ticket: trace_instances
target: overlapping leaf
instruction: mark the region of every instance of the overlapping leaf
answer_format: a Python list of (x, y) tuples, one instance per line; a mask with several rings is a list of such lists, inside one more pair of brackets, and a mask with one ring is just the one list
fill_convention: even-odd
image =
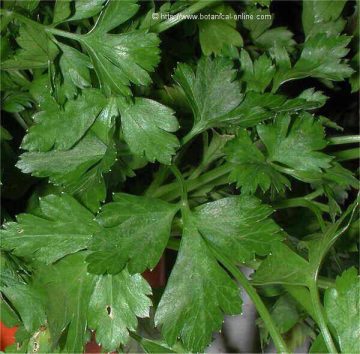
[(106, 193), (105, 183), (102, 175), (107, 172), (115, 161), (116, 157), (116, 152), (113, 146), (108, 146), (101, 141), (91, 130), (79, 143), (69, 150), (58, 151), (54, 150), (46, 152), (28, 152), (21, 155), (17, 165), (24, 173), (30, 173), (34, 176), (41, 177), (48, 177), (53, 184), (62, 185), (67, 192), (76, 196), (82, 200), (91, 210), (95, 211), (98, 209), (100, 201), (104, 200)]
[(85, 47), (89, 55), (102, 86), (107, 91), (128, 95), (132, 94), (128, 87), (132, 83), (139, 85), (147, 85), (152, 81), (148, 72), (153, 71), (159, 61), (159, 40), (157, 35), (153, 33), (148, 33), (143, 30), (135, 30), (118, 34), (109, 34), (108, 32), (132, 17), (138, 11), (138, 5), (133, 1), (110, 1), (101, 15), (94, 28), (87, 34), (83, 36), (79, 36), (78, 39)]
[[(322, 106), (325, 102), (325, 97), (319, 92), (315, 92), (311, 89), (305, 91), (294, 99), (289, 99), (285, 96), (268, 93), (251, 92), (254, 88), (250, 84), (248, 93), (244, 96), (240, 91), (240, 83), (234, 80), (235, 75), (231, 61), (223, 58), (212, 59), (203, 57), (197, 64), (196, 73), (188, 64), (179, 64), (174, 75), (175, 80), (183, 90), (194, 115), (194, 124), (189, 135), (193, 136), (211, 127), (226, 127), (236, 125), (244, 128), (253, 126), (265, 120), (273, 118), (278, 112), (294, 111), (305, 109), (309, 110)], [(241, 61), (246, 73), (244, 81), (250, 82), (256, 77), (263, 83), (255, 90), (262, 92), (271, 81), (273, 73), (271, 69), (269, 73), (264, 74), (269, 68), (265, 68), (269, 62), (269, 58), (264, 57), (255, 62), (256, 74), (249, 57), (244, 54)]]
[(93, 329), (97, 329), (97, 337), (108, 351), (116, 350), (119, 345), (128, 342), (128, 330), (134, 330), (137, 325), (136, 316), (143, 317), (148, 316), (149, 307), (151, 303), (147, 297), (151, 292), (150, 287), (140, 275), (130, 275), (126, 270), (115, 276), (97, 276), (87, 273), (85, 259), (86, 253), (81, 252), (74, 255), (70, 255), (54, 265), (49, 269), (43, 269), (38, 280), (46, 292), (46, 298), (45, 307), (48, 318), (52, 342), (57, 343), (66, 330), (66, 336), (63, 344), (65, 352), (82, 352), (84, 343), (89, 339), (86, 332), (88, 326)]
[(199, 206), (192, 212), (186, 212), (184, 216), (183, 234), (177, 260), (158, 308), (155, 318), (156, 323), (161, 326), (163, 335), (170, 345), (174, 344), (177, 337), (180, 337), (186, 349), (193, 351), (202, 351), (210, 341), (212, 332), (220, 329), (223, 313), (234, 314), (241, 310), (241, 302), (238, 288), (216, 260), (209, 246), (209, 242), (228, 257), (239, 263), (253, 258), (255, 253), (262, 255), (268, 254), (272, 245), (280, 242), (279, 227), (267, 217), (271, 214), (271, 209), (255, 198), (239, 196), (226, 198)]
[(173, 345), (177, 338), (181, 339), (187, 350), (196, 352), (203, 351), (206, 345), (210, 342), (212, 332), (220, 329), (223, 319), (223, 313), (230, 314), (238, 314), (241, 310), (241, 299), (239, 295), (239, 289), (226, 272), (222, 269), (202, 238), (191, 215), (191, 219), (185, 219), (182, 239), (176, 263), (173, 269), (155, 315), (155, 324), (161, 327), (162, 333), (169, 345)]
[(6, 223), (1, 231), (1, 248), (7, 250), (11, 250), (16, 255), (49, 263), (54, 262), (68, 254), (77, 252), (82, 249), (86, 248), (92, 236), (99, 228), (92, 214), (74, 199), (67, 195), (58, 196), (50, 195), (40, 201), (41, 216), (29, 214), (20, 214), (17, 218), (17, 222), (12, 222)]
[(114, 276), (108, 275), (95, 277), (95, 283), (92, 295), (90, 299), (88, 313), (88, 324), (91, 329), (96, 330), (96, 338), (105, 350), (111, 351), (116, 349), (122, 344), (127, 343), (129, 338), (129, 331), (136, 331), (137, 327), (137, 317), (143, 318), (149, 316), (149, 309), (151, 305), (151, 300), (147, 297), (152, 293), (151, 288), (145, 280), (138, 274), (130, 275), (125, 268), (122, 272)]
[[(329, 168), (332, 158), (319, 150), (325, 148), (327, 144), (324, 138), (324, 132), (321, 123), (313, 118), (309, 113), (303, 113), (293, 120), (287, 115), (279, 116), (274, 123), (266, 125), (258, 125), (257, 130), (261, 141), (266, 148), (266, 152), (260, 150), (261, 144), (252, 142), (246, 132), (239, 132), (237, 137), (228, 143), (226, 148), (228, 159), (234, 166), (234, 170), (231, 172), (230, 179), (237, 182), (238, 187), (242, 188), (243, 192), (248, 193), (254, 193), (259, 186), (265, 193), (271, 186), (275, 191), (279, 192), (290, 186), (290, 182), (282, 173), (284, 172), (300, 179), (305, 178), (301, 173), (319, 173), (324, 169)], [(281, 168), (286, 165), (288, 169)]]
[(128, 264), (128, 268), (131, 273), (140, 273), (148, 268), (152, 269), (156, 266), (166, 246), (170, 233), (172, 220), (178, 208), (177, 206), (156, 199), (137, 196), (121, 193), (113, 196), (114, 202), (105, 205), (96, 220), (105, 228), (95, 236), (91, 243), (90, 247), (94, 252), (86, 259), (89, 263), (89, 271), (100, 274), (107, 272), (111, 274), (115, 274), (119, 272)]
[(351, 268), (341, 273), (343, 274), (336, 279), (335, 287), (326, 290), (324, 300), (326, 314), (329, 322), (336, 331), (340, 348), (343, 353), (355, 353), (360, 351), (360, 325), (359, 321), (360, 311), (359, 295), (360, 291), (360, 280), (356, 268)]
[(209, 55), (213, 53), (216, 55), (220, 55), (223, 49), (229, 46), (234, 46), (238, 47), (243, 45), (243, 40), (240, 34), (236, 29), (236, 21), (232, 19), (236, 13), (230, 6), (220, 5), (213, 9), (213, 12), (210, 12), (206, 15), (211, 16), (221, 14), (230, 17), (228, 20), (221, 19), (203, 20), (198, 21), (199, 31), (199, 40), (202, 50), (205, 55)]
[(179, 141), (175, 135), (170, 133), (175, 132), (179, 127), (178, 123), (173, 110), (153, 100), (142, 98), (135, 98), (135, 102), (129, 104), (118, 98), (118, 103), (121, 116), (122, 128), (125, 140), (128, 144), (131, 151), (139, 156), (143, 156), (151, 162), (158, 161), (165, 164), (170, 164), (172, 156), (179, 145)]
[[(275, 54), (278, 58), (278, 71), (274, 79), (274, 90), (284, 83), (290, 80), (305, 78), (309, 76), (321, 79), (325, 79), (333, 81), (341, 81), (351, 76), (353, 71), (344, 58), (350, 50), (347, 46), (352, 38), (345, 35), (333, 36), (329, 36), (323, 32), (309, 37), (305, 42), (300, 57), (292, 68), (288, 56), (283, 50), (278, 47), (276, 51), (282, 51), (282, 55), (281, 62), (279, 62), (279, 53)], [(283, 65), (287, 62), (286, 66)]]
[(57, 53), (57, 47), (49, 39), (43, 28), (39, 26), (27, 23), (21, 25), (19, 32), (19, 37), (17, 37), (17, 42), (21, 48), (17, 51), (13, 57), (6, 60), (1, 63), (2, 70), (21, 69), (27, 69), (46, 68), (49, 61), (54, 59)]
[(35, 124), (29, 130), (22, 143), (22, 147), (30, 151), (48, 151), (52, 149), (59, 150), (68, 150), (80, 140), (91, 126), (103, 108), (106, 104), (106, 99), (98, 90), (92, 89), (83, 90), (81, 95), (75, 100), (69, 101), (65, 106), (64, 111), (57, 106), (54, 106), (44, 111), (38, 113), (34, 116)]

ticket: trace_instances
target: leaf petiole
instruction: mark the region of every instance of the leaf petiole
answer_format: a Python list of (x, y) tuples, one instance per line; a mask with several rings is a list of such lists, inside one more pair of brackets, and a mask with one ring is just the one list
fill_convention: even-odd
[(268, 310), (253, 286), (252, 286), (250, 282), (238, 268), (213, 246), (214, 245), (208, 244), (216, 257), (235, 278), (241, 285), (247, 293), (253, 302), (257, 310), (272, 338), (275, 346), (279, 353), (290, 353), (280, 333), (276, 327), (270, 314)]

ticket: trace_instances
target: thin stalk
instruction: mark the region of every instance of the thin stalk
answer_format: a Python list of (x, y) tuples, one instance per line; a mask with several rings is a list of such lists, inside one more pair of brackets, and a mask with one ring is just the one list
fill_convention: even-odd
[(28, 126), (25, 121), (21, 116), (19, 113), (15, 112), (14, 114), (13, 112), (13, 116), (14, 116), (16, 120), (23, 129), (26, 130), (28, 129)]
[(318, 289), (315, 280), (309, 286), (310, 294), (316, 321), (319, 327), (325, 342), (326, 346), (330, 353), (338, 353), (329, 330), (327, 326), (325, 317), (323, 311), (322, 305), (320, 301)]
[(208, 0), (206, 1), (202, 0), (197, 2), (180, 12), (175, 15), (172, 16), (168, 19), (154, 26), (152, 29), (155, 32), (160, 33), (167, 30), (172, 27), (176, 25), (186, 19), (187, 16), (194, 14), (207, 7), (219, 1), (220, 0)]
[(216, 250), (214, 246), (210, 245), (210, 246), (218, 260), (222, 263), (241, 285), (247, 293), (251, 299), (271, 336), (275, 346), (279, 353), (290, 353), (280, 333), (276, 327), (270, 314), (268, 310), (261, 299), (256, 290), (249, 281), (240, 270), (229, 261), (226, 257)]
[(80, 41), (81, 39), (81, 35), (72, 33), (65, 31), (49, 27), (47, 29), (46, 27), (46, 32), (48, 32), (54, 35), (57, 35), (65, 38), (74, 39), (72, 40)]
[(360, 135), (351, 135), (347, 136), (341, 136), (328, 138), (330, 145), (336, 145), (349, 144), (360, 143)]
[(187, 189), (186, 184), (181, 172), (180, 171), (176, 165), (171, 165), (170, 168), (172, 172), (175, 176), (177, 180), (177, 182), (180, 186), (181, 193), (180, 193), (182, 205), (183, 207), (188, 208), (188, 204)]
[(356, 160), (360, 158), (360, 152), (359, 148), (352, 148), (354, 149), (342, 150), (344, 151), (333, 152), (332, 155), (336, 157), (337, 161), (343, 161)]
[[(194, 179), (185, 181), (188, 192), (190, 192), (196, 189), (212, 182), (216, 180), (220, 177), (224, 176), (230, 173), (233, 168), (230, 164), (224, 164), (206, 173), (205, 173)], [(161, 187), (152, 194), (152, 197), (160, 198), (170, 193), (174, 193), (171, 200), (175, 199), (180, 195), (178, 191), (178, 185), (177, 181), (172, 183), (168, 184)]]

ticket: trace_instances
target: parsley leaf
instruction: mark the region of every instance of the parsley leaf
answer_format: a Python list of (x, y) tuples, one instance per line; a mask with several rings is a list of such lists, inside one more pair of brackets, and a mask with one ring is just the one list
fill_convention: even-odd
[(173, 76), (174, 80), (180, 85), (184, 92), (193, 112), (194, 118), (194, 125), (191, 133), (196, 134), (211, 127), (220, 126), (227, 117), (227, 114), (233, 110), (241, 102), (242, 96), (238, 82), (234, 80), (235, 76), (231, 61), (223, 58), (217, 58), (213, 60), (205, 57), (198, 62), (195, 74), (190, 65), (184, 64), (179, 64)]
[(227, 159), (234, 167), (230, 174), (230, 181), (236, 181), (238, 189), (240, 187), (243, 194), (254, 194), (259, 186), (264, 193), (271, 187), (275, 189), (278, 192), (283, 191), (285, 187), (290, 187), (290, 183), (288, 179), (270, 165), (268, 164), (264, 155), (251, 140), (246, 131), (240, 131), (234, 139), (227, 143), (225, 150), (227, 157)]
[(90, 130), (81, 141), (72, 148), (68, 150), (53, 150), (46, 152), (27, 152), (22, 154), (16, 166), (26, 173), (30, 173), (34, 176), (41, 177), (48, 177), (53, 183), (62, 185), (68, 193), (73, 194), (81, 200), (94, 212), (98, 209), (100, 201), (104, 200), (106, 193), (105, 183), (102, 175), (109, 170), (116, 158), (116, 152), (114, 148), (105, 144)]
[[(89, 263), (89, 271), (94, 273), (101, 274), (107, 272), (111, 274), (115, 274), (119, 272), (128, 264), (129, 273), (140, 273), (148, 268), (153, 269), (158, 262), (164, 250), (170, 235), (172, 220), (178, 208), (177, 206), (156, 199), (120, 193), (113, 196), (114, 202), (105, 205), (98, 216), (97, 221), (105, 228), (99, 233), (95, 235), (89, 248), (95, 251), (86, 258)], [(116, 262), (108, 262), (111, 258), (116, 259)]]
[(247, 83), (247, 91), (265, 92), (265, 90), (272, 80), (275, 73), (275, 67), (272, 63), (271, 59), (264, 54), (262, 55), (253, 63), (248, 53), (244, 50), (241, 51), (240, 60), (243, 71), (243, 75), (242, 79)]
[(279, 117), (273, 124), (267, 125), (259, 125), (257, 131), (262, 141), (266, 147), (270, 161), (275, 161), (298, 170), (309, 171), (318, 171), (322, 168), (327, 168), (332, 158), (323, 153), (318, 151), (326, 147), (327, 143), (324, 137), (324, 131), (322, 125), (317, 121), (308, 113), (304, 113), (293, 121), (290, 127), (291, 119), (289, 116)]
[[(246, 132), (239, 132), (236, 138), (228, 142), (225, 149), (228, 161), (234, 165), (234, 169), (230, 175), (230, 181), (237, 181), (237, 186), (242, 188), (243, 193), (254, 193), (259, 186), (264, 192), (271, 188), (278, 192), (284, 191), (285, 187), (290, 187), (290, 182), (282, 173), (289, 174), (298, 178), (306, 180), (306, 176), (302, 173), (316, 173), (330, 167), (330, 162), (332, 158), (324, 153), (317, 151), (324, 148), (327, 144), (324, 138), (324, 132), (321, 123), (313, 118), (310, 114), (304, 112), (292, 121), (289, 115), (283, 115), (278, 117), (273, 124), (264, 125), (258, 125), (257, 130), (262, 142), (266, 148), (266, 152), (261, 151), (259, 143), (253, 143)], [(288, 169), (284, 169), (283, 166), (288, 166)]]
[(169, 279), (164, 293), (159, 304), (155, 317), (156, 326), (161, 326), (162, 333), (169, 345), (173, 345), (179, 336), (187, 350), (197, 352), (202, 351), (210, 341), (212, 332), (220, 329), (223, 319), (223, 312), (227, 314), (238, 314), (241, 310), (241, 300), (239, 294), (239, 290), (236, 285), (218, 263), (216, 259), (208, 248), (197, 228), (192, 215), (188, 215), (184, 221), (183, 234), (177, 260)]
[(341, 276), (337, 277), (335, 287), (326, 290), (324, 299), (325, 309), (329, 323), (333, 326), (337, 334), (339, 344), (342, 352), (345, 353), (355, 353), (360, 351), (359, 336), (360, 326), (358, 321), (360, 314), (359, 310), (360, 306), (359, 302), (360, 280), (355, 268), (350, 268), (343, 272)]
[[(202, 51), (205, 55), (209, 55), (213, 53), (217, 55), (220, 55), (223, 49), (228, 46), (234, 46), (239, 47), (243, 45), (243, 40), (240, 34), (236, 29), (236, 21), (231, 19), (226, 20), (222, 19), (217, 19), (213, 20), (198, 20), (199, 34), (199, 40)], [(236, 15), (235, 11), (230, 6), (220, 5), (213, 9), (213, 12), (209, 12), (207, 16), (216, 15), (219, 13), (228, 16), (232, 16)]]
[(303, 3), (302, 22), (305, 35), (312, 35), (316, 33), (324, 33), (336, 35), (341, 32), (344, 28), (346, 23), (345, 19), (340, 17), (346, 3), (346, 1), (342, 0), (334, 2), (320, 2), (311, 0), (309, 1), (304, 1)]
[(6, 60), (1, 63), (2, 70), (26, 69), (47, 68), (48, 62), (54, 59), (58, 52), (57, 48), (53, 42), (49, 40), (45, 31), (39, 26), (27, 23), (22, 25), (19, 30), (19, 35), (16, 40), (21, 49), (18, 50), (13, 57)]
[(257, 284), (278, 284), (301, 285), (307, 286), (312, 276), (312, 269), (309, 263), (303, 258), (284, 244), (277, 244), (272, 251), (272, 252), (260, 266), (253, 277), (254, 282)]
[(92, 236), (99, 228), (95, 222), (92, 214), (71, 197), (67, 195), (57, 196), (51, 195), (44, 198), (40, 201), (40, 209), (41, 215), (23, 214), (18, 215), (17, 222), (9, 222), (4, 225), (4, 230), (0, 231), (2, 236), (1, 245), (3, 249), (12, 250), (15, 255), (48, 263), (52, 263), (68, 254), (77, 252), (82, 249), (86, 248)]
[[(76, 37), (85, 47), (89, 55), (102, 86), (106, 92), (113, 92), (130, 96), (131, 92), (128, 87), (132, 83), (139, 85), (148, 85), (151, 81), (149, 74), (155, 68), (159, 61), (159, 40), (156, 34), (147, 32), (143, 30), (135, 30), (118, 34), (109, 34), (107, 32), (123, 23), (134, 15), (139, 7), (132, 2), (110, 1), (92, 30), (88, 34)], [(119, 13), (123, 15), (119, 17), (114, 16)]]
[(65, 92), (66, 97), (70, 99), (75, 97), (77, 93), (76, 87), (82, 89), (87, 88), (91, 86), (91, 81), (89, 68), (92, 67), (89, 58), (84, 54), (71, 47), (61, 43), (57, 43), (60, 48), (62, 52), (59, 62), (59, 66), (62, 74), (63, 80), (62, 86)]
[(151, 288), (145, 280), (138, 274), (130, 275), (125, 268), (122, 272), (114, 276), (108, 275), (96, 277), (93, 293), (90, 299), (88, 313), (88, 324), (90, 328), (96, 330), (96, 338), (105, 350), (110, 351), (116, 350), (122, 344), (127, 343), (129, 338), (129, 331), (136, 331), (137, 325), (137, 317), (143, 318), (149, 316), (149, 309), (151, 305), (151, 301), (147, 295), (151, 295)]
[[(308, 38), (305, 42), (300, 57), (293, 67), (289, 66), (290, 63), (286, 53), (283, 52), (282, 62), (278, 62), (279, 69), (274, 78), (273, 90), (277, 90), (280, 85), (290, 80), (301, 79), (309, 76), (321, 79), (325, 79), (333, 81), (341, 81), (351, 76), (354, 71), (343, 58), (350, 52), (347, 46), (352, 38), (345, 35), (333, 36), (329, 36), (323, 33), (320, 33)], [(287, 66), (284, 66), (284, 60), (288, 62)]]
[[(196, 208), (193, 213), (197, 227), (201, 235), (220, 249), (236, 262), (242, 263), (253, 259), (256, 254), (263, 256), (270, 252), (272, 245), (282, 240), (280, 229), (272, 219), (268, 218), (272, 212), (270, 207), (261, 203), (259, 199), (249, 196), (236, 196), (221, 199), (217, 201), (204, 204)], [(256, 225), (256, 230), (253, 226)]]
[(158, 161), (165, 164), (170, 164), (172, 156), (175, 154), (175, 149), (179, 146), (179, 142), (176, 136), (171, 133), (176, 131), (179, 127), (178, 123), (173, 110), (153, 100), (142, 98), (135, 98), (134, 103), (128, 103), (124, 100), (118, 97), (117, 103), (121, 114), (122, 130), (124, 134), (124, 139), (128, 144), (131, 151), (136, 154), (144, 157), (151, 162)]
[(47, 151), (52, 149), (59, 150), (66, 150), (70, 148), (83, 137), (86, 132), (92, 125), (102, 109), (106, 104), (105, 98), (98, 90), (90, 89), (82, 90), (82, 94), (75, 100), (68, 101), (62, 111), (57, 105), (38, 113), (34, 115), (35, 124), (29, 130), (22, 143), (22, 148), (32, 151)]
[(46, 325), (46, 316), (43, 305), (43, 299), (41, 295), (38, 290), (33, 285), (23, 284), (18, 284), (6, 287), (1, 287), (1, 291), (5, 294), (6, 298), (11, 301), (17, 312), (20, 316), (22, 323), (24, 326), (26, 331), (31, 334), (35, 332), (39, 331), (40, 327)]
[[(49, 321), (49, 327), (53, 343), (55, 343), (66, 333), (63, 350), (67, 352), (79, 352), (88, 338), (86, 331), (88, 326), (97, 330), (99, 340), (109, 351), (114, 350), (121, 344), (125, 344), (128, 339), (128, 330), (135, 330), (137, 323), (136, 316), (143, 317), (148, 316), (149, 307), (151, 303), (147, 297), (151, 292), (149, 286), (141, 276), (137, 274), (132, 276), (125, 270), (121, 273), (114, 276), (98, 276), (87, 273), (85, 258), (87, 253), (82, 252), (68, 256), (47, 269), (42, 268), (38, 280), (46, 292), (45, 308)], [(116, 298), (112, 295), (116, 293)]]

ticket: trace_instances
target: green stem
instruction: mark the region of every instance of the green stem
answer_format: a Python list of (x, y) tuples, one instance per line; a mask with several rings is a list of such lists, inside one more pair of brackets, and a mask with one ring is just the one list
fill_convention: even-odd
[(186, 19), (187, 16), (194, 14), (198, 12), (204, 8), (209, 6), (220, 0), (208, 0), (206, 1), (202, 0), (195, 3), (184, 10), (175, 15), (172, 16), (168, 19), (154, 26), (152, 30), (155, 32), (160, 33), (167, 30), (172, 27), (176, 25)]
[(332, 155), (336, 157), (337, 161), (341, 161), (356, 160), (360, 158), (360, 152), (359, 148), (352, 148), (354, 149), (342, 150), (344, 151), (333, 152)]
[(290, 353), (281, 335), (276, 327), (270, 314), (268, 310), (261, 299), (256, 290), (249, 281), (239, 269), (235, 266), (223, 255), (216, 250), (214, 246), (210, 245), (216, 257), (228, 270), (236, 279), (241, 285), (250, 297), (272, 338), (275, 346), (280, 353)]
[(336, 145), (349, 144), (360, 143), (360, 135), (351, 135), (347, 136), (341, 136), (328, 138), (330, 145)]
[(46, 32), (52, 33), (53, 35), (57, 35), (62, 37), (72, 39), (78, 41), (82, 40), (81, 39), (81, 35), (72, 33), (54, 28), (48, 27), (47, 29), (46, 27)]
[[(188, 180), (185, 183), (188, 193), (204, 185), (211, 183), (219, 178), (224, 176), (230, 173), (233, 168), (230, 164), (225, 164), (206, 173), (205, 173), (194, 179)], [(163, 186), (157, 189), (152, 195), (152, 197), (160, 198), (164, 198), (166, 195), (166, 200), (172, 201), (180, 196), (178, 189), (178, 182), (174, 182)]]
[(21, 116), (20, 114), (16, 112), (17, 113), (13, 113), (13, 117), (14, 116), (16, 120), (23, 129), (26, 130), (28, 129), (28, 126), (25, 121)]
[(182, 174), (176, 165), (171, 165), (170, 168), (172, 172), (175, 176), (177, 180), (177, 182), (180, 186), (181, 192), (181, 196), (182, 206), (186, 208), (188, 208), (188, 204), (187, 189), (185, 181)]
[(323, 311), (322, 305), (320, 301), (318, 290), (315, 279), (309, 286), (310, 294), (314, 312), (315, 314), (315, 319), (319, 327), (327, 347), (330, 353), (338, 353), (329, 330), (327, 326), (325, 317)]

